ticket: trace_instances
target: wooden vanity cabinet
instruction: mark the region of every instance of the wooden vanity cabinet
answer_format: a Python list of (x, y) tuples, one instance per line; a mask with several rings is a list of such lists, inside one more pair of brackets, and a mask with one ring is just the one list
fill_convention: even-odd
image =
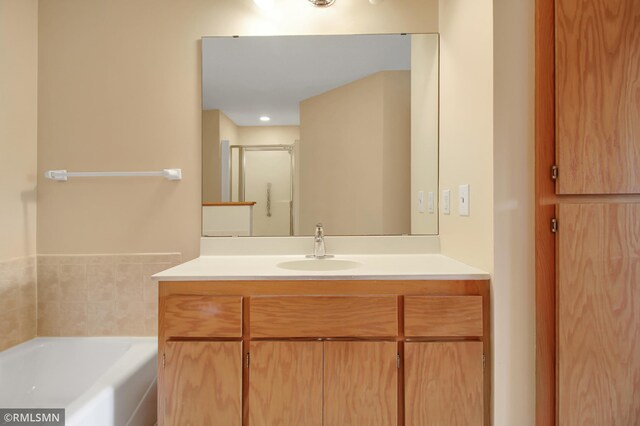
[(165, 343), (164, 360), (165, 418), (167, 424), (173, 425), (222, 424), (232, 426), (242, 424), (242, 342), (170, 341)]
[(329, 341), (324, 343), (324, 425), (397, 425), (398, 415), (398, 378), (399, 374), (398, 347), (397, 342), (367, 341)]
[(406, 403), (405, 424), (418, 426), (457, 425), (481, 425), (483, 420), (483, 351), (482, 342), (413, 342), (405, 344), (405, 397)]
[(249, 345), (250, 363), (248, 368), (250, 371), (248, 400), (251, 401), (248, 412), (249, 424), (255, 426), (289, 425), (312, 426), (322, 426), (323, 396), (323, 343), (319, 341), (252, 341)]
[(489, 281), (332, 281), (161, 282), (159, 292), (159, 414), (158, 425), (342, 426), (353, 425), (383, 426), (420, 425), (489, 425), (490, 378), (489, 357)]

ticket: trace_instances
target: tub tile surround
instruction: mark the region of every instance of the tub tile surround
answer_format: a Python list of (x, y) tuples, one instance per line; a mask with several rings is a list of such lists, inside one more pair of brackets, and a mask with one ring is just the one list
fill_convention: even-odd
[(34, 256), (0, 261), (0, 351), (35, 337), (37, 333), (36, 286), (36, 260)]
[(40, 255), (37, 260), (38, 292), (37, 315), (37, 335), (42, 336), (155, 336), (157, 332), (157, 285), (151, 281), (151, 275), (181, 263), (181, 255), (173, 253), (165, 254), (59, 255)]

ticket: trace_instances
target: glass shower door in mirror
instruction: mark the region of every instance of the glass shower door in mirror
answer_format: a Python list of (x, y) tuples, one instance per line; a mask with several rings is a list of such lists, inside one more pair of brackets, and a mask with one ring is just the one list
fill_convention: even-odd
[[(238, 158), (237, 162), (232, 160), (232, 193), (238, 193), (239, 201), (244, 202), (255, 202), (252, 217), (252, 236), (288, 236), (293, 234), (292, 211), (293, 197), (293, 155), (292, 146), (248, 146), (246, 147), (232, 147), (232, 159)], [(239, 190), (234, 192), (233, 176), (237, 176)], [(233, 170), (235, 164), (239, 169), (237, 173)]]

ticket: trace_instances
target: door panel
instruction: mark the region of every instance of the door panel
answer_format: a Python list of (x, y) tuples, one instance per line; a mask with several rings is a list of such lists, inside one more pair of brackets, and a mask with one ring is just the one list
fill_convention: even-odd
[(410, 426), (475, 426), (483, 424), (483, 342), (410, 342), (405, 344), (405, 425)]
[(354, 426), (397, 425), (397, 382), (398, 378), (397, 359), (397, 342), (325, 342), (324, 391), (324, 407), (325, 425)]
[(232, 426), (240, 426), (242, 422), (242, 342), (176, 342), (170, 341), (165, 343), (165, 364), (164, 371), (166, 392), (165, 417), (167, 426), (212, 425), (216, 424)]
[(557, 158), (559, 167), (558, 192), (562, 194), (631, 193), (640, 193), (640, 0), (556, 0), (556, 74), (557, 102)]
[(254, 426), (322, 426), (322, 387), (323, 351), (322, 342), (250, 342), (249, 397), (249, 425)]
[(640, 425), (640, 204), (563, 204), (559, 206), (558, 277), (558, 417), (560, 425)]

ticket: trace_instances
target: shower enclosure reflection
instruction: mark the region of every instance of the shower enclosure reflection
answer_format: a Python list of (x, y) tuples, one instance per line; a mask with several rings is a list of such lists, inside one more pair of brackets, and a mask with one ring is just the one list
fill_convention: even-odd
[(284, 236), (293, 235), (293, 198), (294, 176), (294, 145), (230, 146), (230, 202), (237, 202), (254, 201), (252, 224), (252, 236)]

